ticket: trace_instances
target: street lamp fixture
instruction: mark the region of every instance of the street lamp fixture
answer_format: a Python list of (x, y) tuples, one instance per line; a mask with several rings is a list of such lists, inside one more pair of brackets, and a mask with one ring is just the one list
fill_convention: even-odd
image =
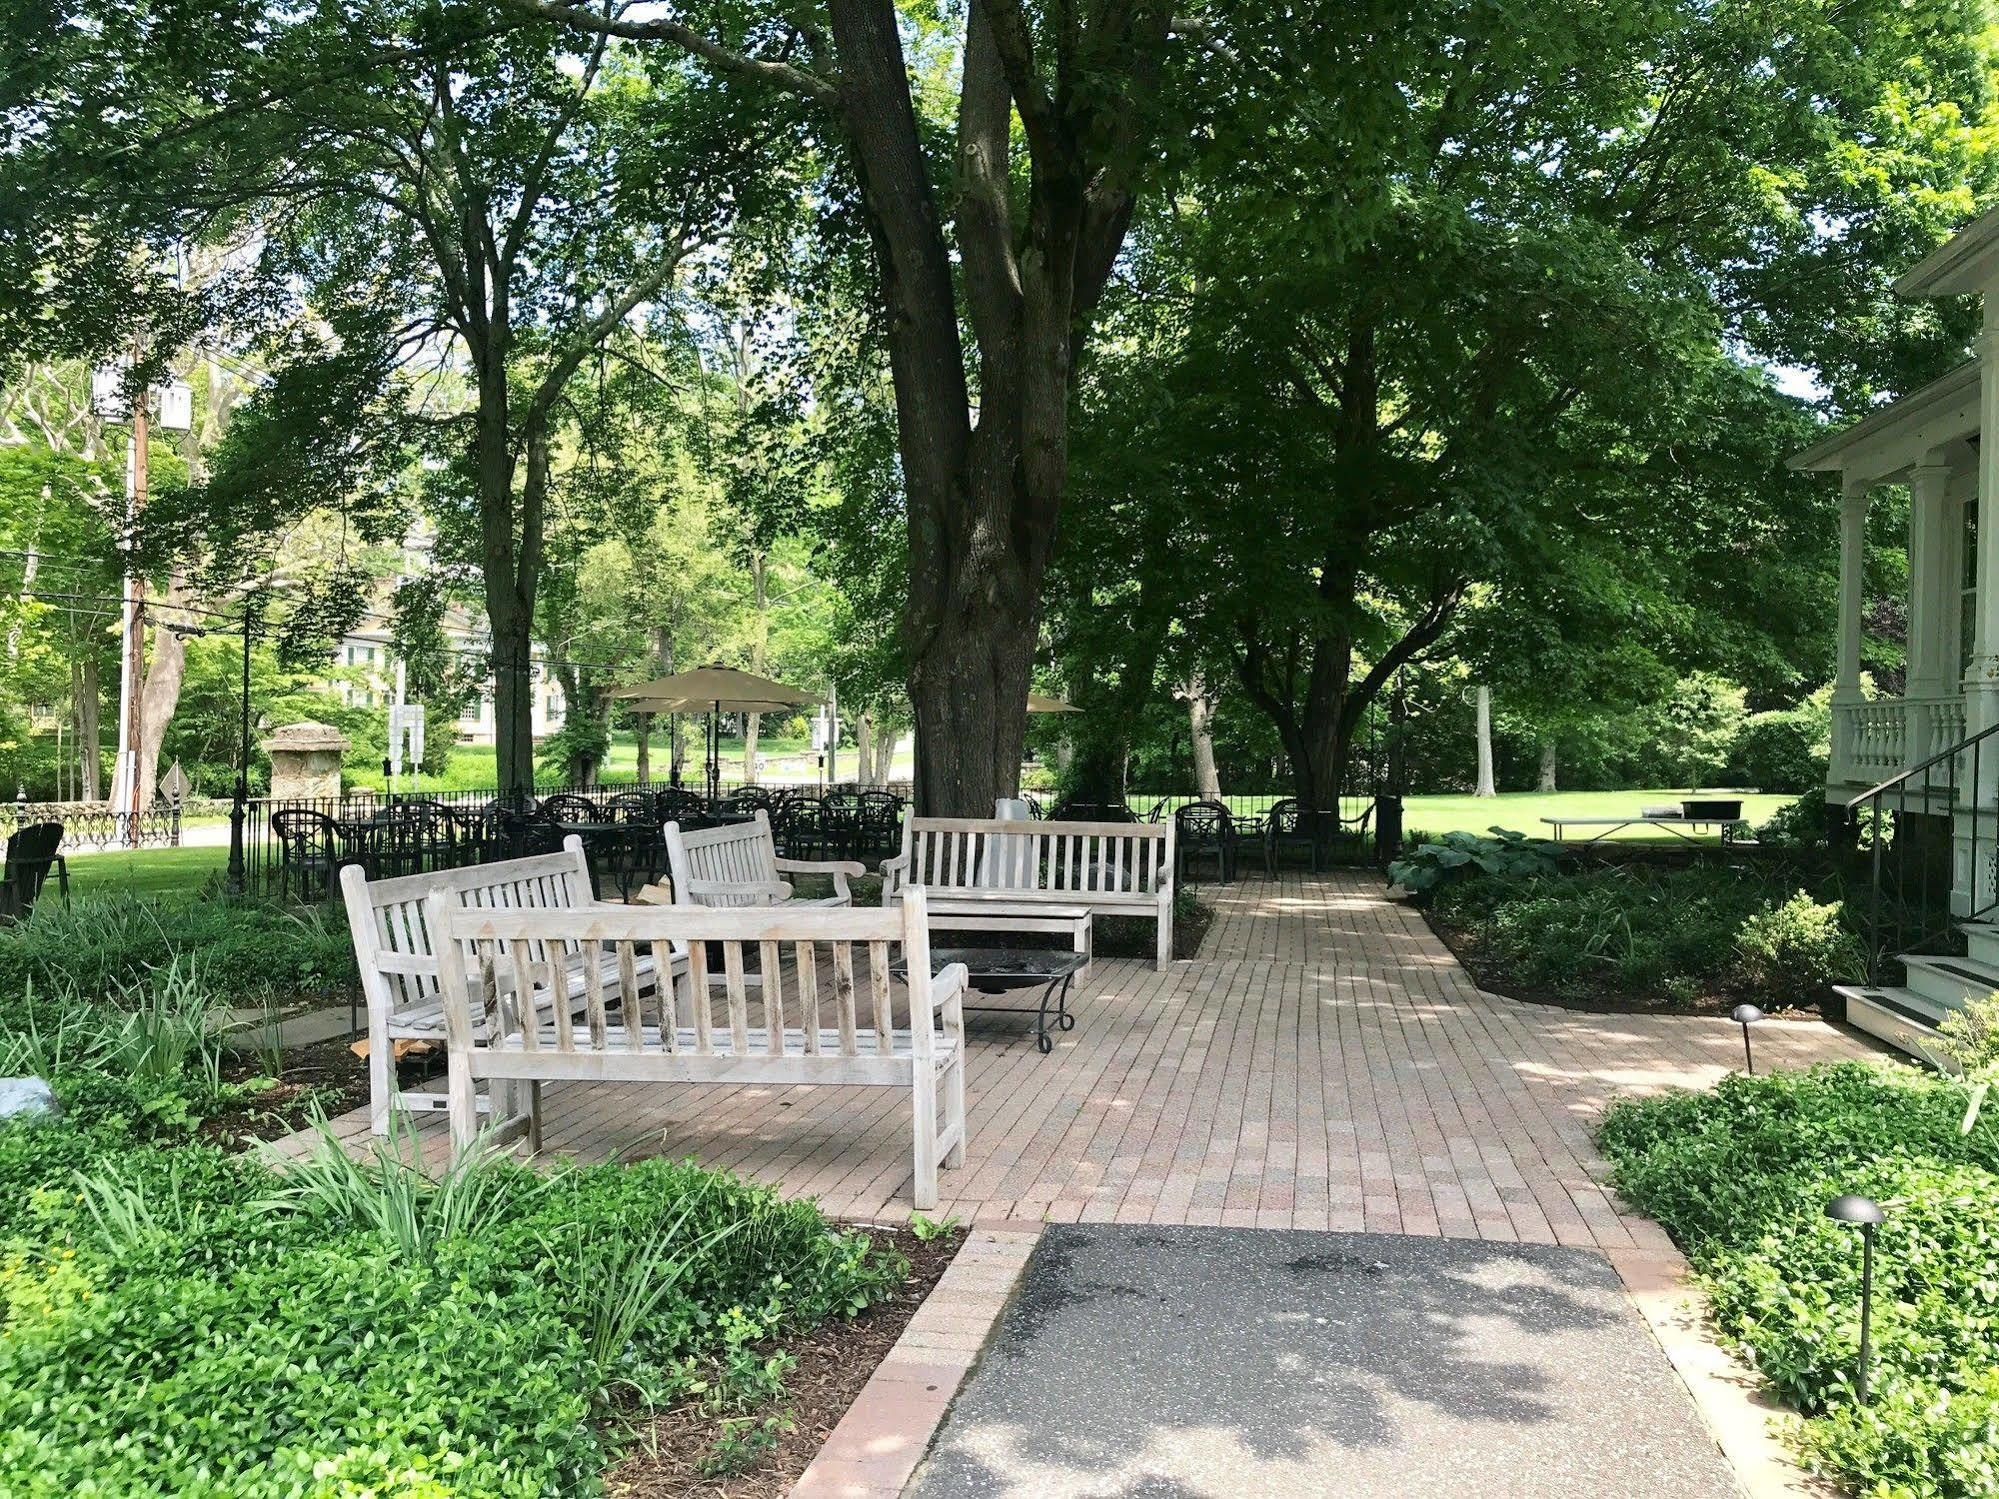
[(1860, 1228), (1863, 1247), (1861, 1313), (1859, 1347), (1855, 1386), (1859, 1404), (1866, 1405), (1869, 1400), (1869, 1370), (1871, 1359), (1871, 1288), (1876, 1230), (1885, 1220), (1885, 1213), (1878, 1203), (1868, 1197), (1848, 1194), (1835, 1197), (1824, 1208), (1825, 1216), (1839, 1223)]
[(1753, 1076), (1754, 1070), (1750, 1031), (1751, 1027), (1765, 1019), (1765, 1013), (1758, 1007), (1752, 1004), (1744, 1003), (1735, 1007), (1731, 1013), (1731, 1018), (1742, 1027), (1746, 1074)]

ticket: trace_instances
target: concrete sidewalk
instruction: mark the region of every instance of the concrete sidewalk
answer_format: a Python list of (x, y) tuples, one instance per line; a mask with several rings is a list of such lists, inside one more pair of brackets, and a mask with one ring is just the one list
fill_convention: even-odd
[(1722, 1499), (1739, 1491), (1683, 1386), (1600, 1254), (1572, 1248), (1393, 1235), (1148, 1226), (1054, 1225), (1046, 1230), (996, 1338), (954, 1406), (911, 1491), (919, 1499), (1095, 1499), (1099, 1496), (1270, 1496), (1617, 1496), (1621, 1499)]

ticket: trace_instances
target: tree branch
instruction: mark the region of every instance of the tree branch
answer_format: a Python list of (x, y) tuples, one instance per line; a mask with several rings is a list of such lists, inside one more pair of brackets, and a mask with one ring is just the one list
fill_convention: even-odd
[(598, 14), (580, 4), (565, 3), (561, 0), (502, 0), (509, 9), (583, 31), (635, 40), (661, 40), (675, 43), (725, 74), (790, 91), (827, 107), (838, 104), (841, 90), (836, 82), (789, 63), (751, 58), (720, 45), (680, 22), (664, 19), (638, 21)]

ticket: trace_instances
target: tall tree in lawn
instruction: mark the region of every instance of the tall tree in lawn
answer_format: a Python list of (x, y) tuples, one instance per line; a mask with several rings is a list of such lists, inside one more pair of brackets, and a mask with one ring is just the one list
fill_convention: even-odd
[[(753, 118), (694, 68), (653, 67), (643, 79), (621, 64), (612, 42), (529, 25), (501, 7), (471, 3), (446, 14), (420, 0), (275, 9), (220, 1), (143, 15), (107, 0), (73, 0), (31, 107), (42, 129), (7, 168), (16, 185), (61, 185), (15, 213), (33, 218), (36, 245), (83, 245), (134, 232), (153, 242), (202, 241), (252, 222), (258, 233), (234, 280), (203, 298), (199, 314), (263, 345), (272, 371), (197, 497), (198, 528), (240, 539), (337, 495), (383, 534), (406, 522), (396, 481), (422, 452), (460, 481), (439, 487), (472, 537), (492, 639), (498, 776), (506, 789), (532, 784), (530, 640), (543, 564), (556, 409), (590, 355), (669, 289), (686, 256), (717, 239), (773, 173), (757, 154), (783, 131), (782, 117)], [(84, 317), (72, 337), (101, 332), (109, 295), (40, 264), (30, 284), (66, 295)]]
[[(1230, 129), (1262, 146), (1258, 172), (1227, 152), (1195, 171), (1187, 198), (1149, 217), (1111, 314), (1115, 353), (1094, 367), (1079, 435), (1078, 533), (1130, 532), (1129, 511), (1174, 542), (1127, 552), (1161, 604), (1227, 655), (1236, 686), (1277, 726), (1301, 797), (1330, 806), (1364, 716), (1401, 665), (1444, 646), (1474, 589), (1533, 589), (1560, 577), (1575, 538), (1603, 528), (1662, 558), (1678, 533), (1722, 534), (1752, 509), (1759, 487), (1786, 483), (1765, 435), (1801, 415), (1742, 356), (1829, 355), (1807, 328), (1878, 308), (1889, 270), (1853, 262), (1847, 288), (1770, 269), (1770, 262), (1828, 257), (1834, 241), (1927, 248), (1952, 219), (1942, 207), (1992, 179), (1988, 57), (1965, 5), (1752, 0), (1586, 9), (1550, 3), (1422, 8), (1381, 26), (1361, 53), (1284, 15), (1240, 26), (1231, 40), (1244, 87)], [(1325, 102), (1387, 84), (1399, 100), (1394, 125), (1370, 137), (1324, 129)], [(1736, 446), (1758, 447), (1757, 463), (1717, 486), (1712, 461)], [(1821, 298), (1808, 321), (1789, 300), (1806, 284)], [(1932, 175), (1964, 171), (1941, 195)]]
[[(910, 577), (901, 625), (918, 737), (917, 801), (936, 813), (980, 814), (1016, 786), (1042, 586), (1067, 485), (1071, 381), (1142, 186), (1155, 164), (1172, 13), (1156, 0), (1101, 5), (1054, 0), (1031, 11), (1012, 0), (968, 0), (960, 34), (938, 37), (935, 23), (907, 22), (893, 0), (827, 0), (824, 11), (755, 6), (733, 35), (679, 19), (604, 13), (554, 0), (509, 0), (517, 7), (585, 31), (652, 39), (701, 59), (721, 76), (807, 99), (830, 116), (856, 180), (876, 267), (876, 310), (893, 372)], [(955, 142), (925, 112), (945, 84), (913, 78), (906, 34), (957, 67)]]

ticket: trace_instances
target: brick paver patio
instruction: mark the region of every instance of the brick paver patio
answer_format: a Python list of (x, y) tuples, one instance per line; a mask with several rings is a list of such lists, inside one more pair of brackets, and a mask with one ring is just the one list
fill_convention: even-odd
[[(964, 1219), (1140, 1222), (1410, 1232), (1625, 1249), (1666, 1247), (1656, 1225), (1621, 1212), (1590, 1140), (1592, 1119), (1618, 1093), (1707, 1083), (1740, 1061), (1738, 1029), (1714, 1018), (1605, 1016), (1567, 1011), (1483, 995), (1421, 920), (1366, 871), (1202, 887), (1218, 911), (1199, 957), (1158, 973), (1145, 961), (1101, 961), (1077, 1004), (1079, 1022), (1045, 1058), (1013, 1016), (972, 1015), (967, 1164), (942, 1174), (943, 1210)], [(545, 1111), (548, 1149), (582, 1159), (667, 1154), (732, 1168), (820, 1200), (830, 1214), (866, 1220), (906, 1220), (911, 1169), (907, 1094), (870, 1088), (551, 1086)], [(1759, 1065), (1794, 1066), (1871, 1051), (1859, 1035), (1813, 1020), (1767, 1022), (1757, 1033)], [(433, 1115), (421, 1127), (427, 1157), (442, 1157), (444, 1122)], [(364, 1112), (335, 1121), (343, 1136), (366, 1133)]]

